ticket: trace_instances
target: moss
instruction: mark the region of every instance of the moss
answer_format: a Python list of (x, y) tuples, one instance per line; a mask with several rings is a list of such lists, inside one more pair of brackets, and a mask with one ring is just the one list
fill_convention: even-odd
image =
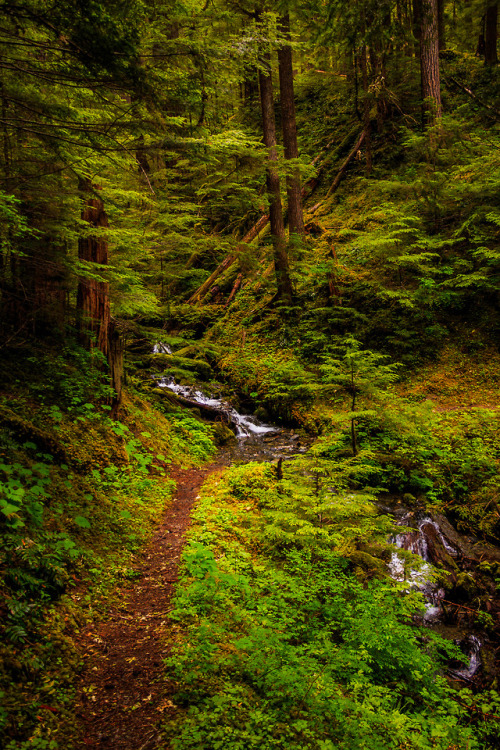
[(23, 441), (34, 441), (40, 450), (50, 454), (56, 459), (63, 462), (69, 462), (68, 453), (60, 438), (49, 431), (43, 430), (34, 425), (32, 422), (18, 415), (8, 407), (0, 406), (0, 423), (9, 429), (16, 438)]
[(174, 368), (194, 373), (200, 378), (206, 380), (210, 379), (213, 375), (212, 367), (206, 361), (199, 359), (193, 359), (176, 355), (160, 354), (156, 354), (151, 357), (150, 363), (152, 367), (157, 370), (166, 371), (170, 372)]
[(235, 435), (232, 431), (226, 424), (220, 422), (212, 425), (212, 430), (214, 438), (216, 445), (221, 446), (237, 441)]
[(370, 578), (375, 577), (379, 578), (388, 576), (387, 566), (385, 562), (377, 558), (366, 552), (359, 550), (349, 553), (349, 558), (355, 567), (355, 574), (357, 569), (361, 569), (362, 573), (361, 579), (367, 576)]

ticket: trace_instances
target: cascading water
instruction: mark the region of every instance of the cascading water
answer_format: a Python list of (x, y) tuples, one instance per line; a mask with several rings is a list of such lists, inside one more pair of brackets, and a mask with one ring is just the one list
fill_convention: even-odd
[[(304, 452), (308, 448), (301, 444), (299, 436), (292, 430), (264, 423), (258, 420), (255, 416), (241, 414), (227, 401), (204, 393), (199, 389), (177, 383), (173, 377), (166, 375), (156, 381), (158, 386), (169, 390), (190, 403), (186, 405), (205, 407), (233, 428), (237, 441), (235, 445), (224, 449), (230, 459), (250, 461), (257, 460), (273, 460), (290, 457)], [(166, 344), (159, 342), (153, 347), (153, 354), (172, 354), (171, 348)]]
[[(448, 555), (454, 559), (457, 555), (457, 550), (449, 544), (436, 522), (428, 516), (424, 516), (417, 523), (417, 527), (410, 532), (399, 534), (392, 540), (396, 547), (410, 552), (418, 556), (424, 561), (419, 568), (411, 568), (407, 571), (405, 560), (398, 552), (393, 552), (389, 565), (389, 569), (392, 579), (399, 581), (408, 580), (411, 586), (418, 589), (423, 593), (426, 604), (426, 610), (424, 616), (424, 622), (429, 623), (439, 619), (443, 615), (441, 602), (445, 596), (444, 589), (437, 587), (433, 579), (434, 578), (432, 565), (435, 561), (435, 554), (431, 554), (431, 531), (433, 537), (438, 539)], [(412, 514), (408, 514), (401, 519), (400, 525), (406, 525), (412, 518)]]
[[(412, 523), (416, 525), (409, 531), (396, 535), (392, 540), (397, 548), (408, 551), (421, 558), (423, 562), (417, 567), (411, 567), (402, 555), (395, 550), (392, 555), (388, 565), (390, 574), (393, 579), (402, 582), (407, 581), (410, 587), (418, 589), (423, 595), (425, 603), (425, 611), (422, 622), (427, 626), (436, 626), (444, 616), (443, 603), (445, 596), (445, 590), (436, 584), (433, 564), (436, 563), (437, 554), (436, 547), (440, 545), (448, 556), (453, 559), (458, 557), (458, 550), (449, 542), (436, 521), (426, 515), (416, 520), (413, 513), (407, 513), (399, 520), (399, 525), (408, 526)], [(464, 651), (464, 662), (447, 670), (452, 677), (468, 682), (472, 681), (481, 666), (480, 652), (483, 644), (480, 638), (474, 634), (469, 634), (465, 637), (454, 638), (455, 642)]]
[(257, 436), (261, 436), (267, 433), (275, 433), (280, 432), (278, 428), (261, 422), (251, 415), (243, 415), (238, 412), (228, 403), (223, 400), (208, 396), (201, 391), (190, 387), (177, 384), (173, 378), (169, 377), (163, 377), (158, 381), (158, 385), (163, 388), (167, 388), (179, 395), (191, 401), (203, 406), (208, 406), (221, 412), (235, 428), (237, 438), (244, 439)]
[(161, 342), (158, 342), (154, 345), (153, 350), (153, 354), (172, 354), (172, 351), (170, 347), (166, 344)]

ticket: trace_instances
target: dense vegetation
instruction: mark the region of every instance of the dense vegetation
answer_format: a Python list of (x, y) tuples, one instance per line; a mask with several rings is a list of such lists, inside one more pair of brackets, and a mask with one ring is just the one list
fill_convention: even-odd
[[(499, 726), (498, 669), (500, 545), (498, 366), (500, 239), (500, 106), (497, 49), (498, 4), (490, 0), (266, 3), (65, 0), (56, 2), (0, 0), (0, 471), (1, 591), (0, 736), (7, 749), (78, 747), (72, 695), (80, 663), (72, 637), (85, 618), (102, 616), (117, 581), (134, 580), (132, 555), (144, 542), (171, 494), (169, 463), (197, 464), (210, 458), (228, 434), (153, 385), (162, 373), (225, 395), (238, 407), (318, 438), (308, 455), (277, 469), (266, 464), (236, 467), (207, 488), (199, 505), (175, 612), (186, 634), (167, 670), (178, 683), (178, 716), (164, 728), (175, 748), (471, 748), (494, 748)], [(464, 567), (444, 558), (439, 576), (447, 596), (486, 642), (481, 678), (466, 689), (446, 676), (446, 664), (458, 655), (453, 644), (414, 624), (423, 599), (387, 577), (392, 523), (376, 509), (387, 501), (443, 517), (463, 539)], [(158, 340), (171, 352), (151, 353)]]

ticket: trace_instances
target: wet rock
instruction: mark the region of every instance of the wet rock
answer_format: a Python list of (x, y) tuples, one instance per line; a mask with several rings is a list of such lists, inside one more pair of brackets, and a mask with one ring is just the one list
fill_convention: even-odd
[(447, 550), (443, 542), (443, 536), (439, 532), (434, 522), (422, 523), (421, 530), (425, 535), (427, 540), (427, 560), (437, 567), (443, 567), (455, 576), (458, 571), (458, 566), (450, 553), (451, 549), (449, 545)]
[(221, 446), (236, 442), (236, 437), (232, 430), (225, 424), (218, 422), (212, 426), (214, 438), (216, 445)]
[(267, 411), (264, 407), (261, 406), (256, 409), (255, 413), (255, 417), (261, 421), (266, 422), (270, 419), (269, 415)]
[(443, 533), (446, 537), (459, 551), (462, 556), (473, 560), (480, 561), (485, 559), (493, 561), (500, 562), (500, 548), (475, 540), (468, 539), (457, 532), (447, 518), (440, 514), (434, 514), (433, 517), (440, 527)]

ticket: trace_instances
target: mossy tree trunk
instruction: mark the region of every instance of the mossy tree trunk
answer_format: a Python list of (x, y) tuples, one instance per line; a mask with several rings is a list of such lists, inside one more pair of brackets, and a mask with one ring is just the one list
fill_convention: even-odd
[(95, 228), (95, 234), (90, 230), (87, 236), (80, 238), (78, 244), (79, 260), (89, 264), (89, 275), (80, 277), (77, 294), (77, 318), (80, 340), (83, 345), (91, 349), (96, 348), (106, 356), (110, 371), (111, 384), (116, 395), (111, 399), (112, 415), (116, 416), (121, 402), (122, 382), (124, 370), (123, 361), (123, 343), (115, 323), (111, 318), (109, 291), (109, 283), (101, 279), (109, 262), (108, 242), (103, 230), (107, 229), (109, 225), (103, 202), (96, 192), (99, 188), (93, 185), (89, 178), (80, 178), (79, 185), (83, 203), (81, 217), (89, 226)]

